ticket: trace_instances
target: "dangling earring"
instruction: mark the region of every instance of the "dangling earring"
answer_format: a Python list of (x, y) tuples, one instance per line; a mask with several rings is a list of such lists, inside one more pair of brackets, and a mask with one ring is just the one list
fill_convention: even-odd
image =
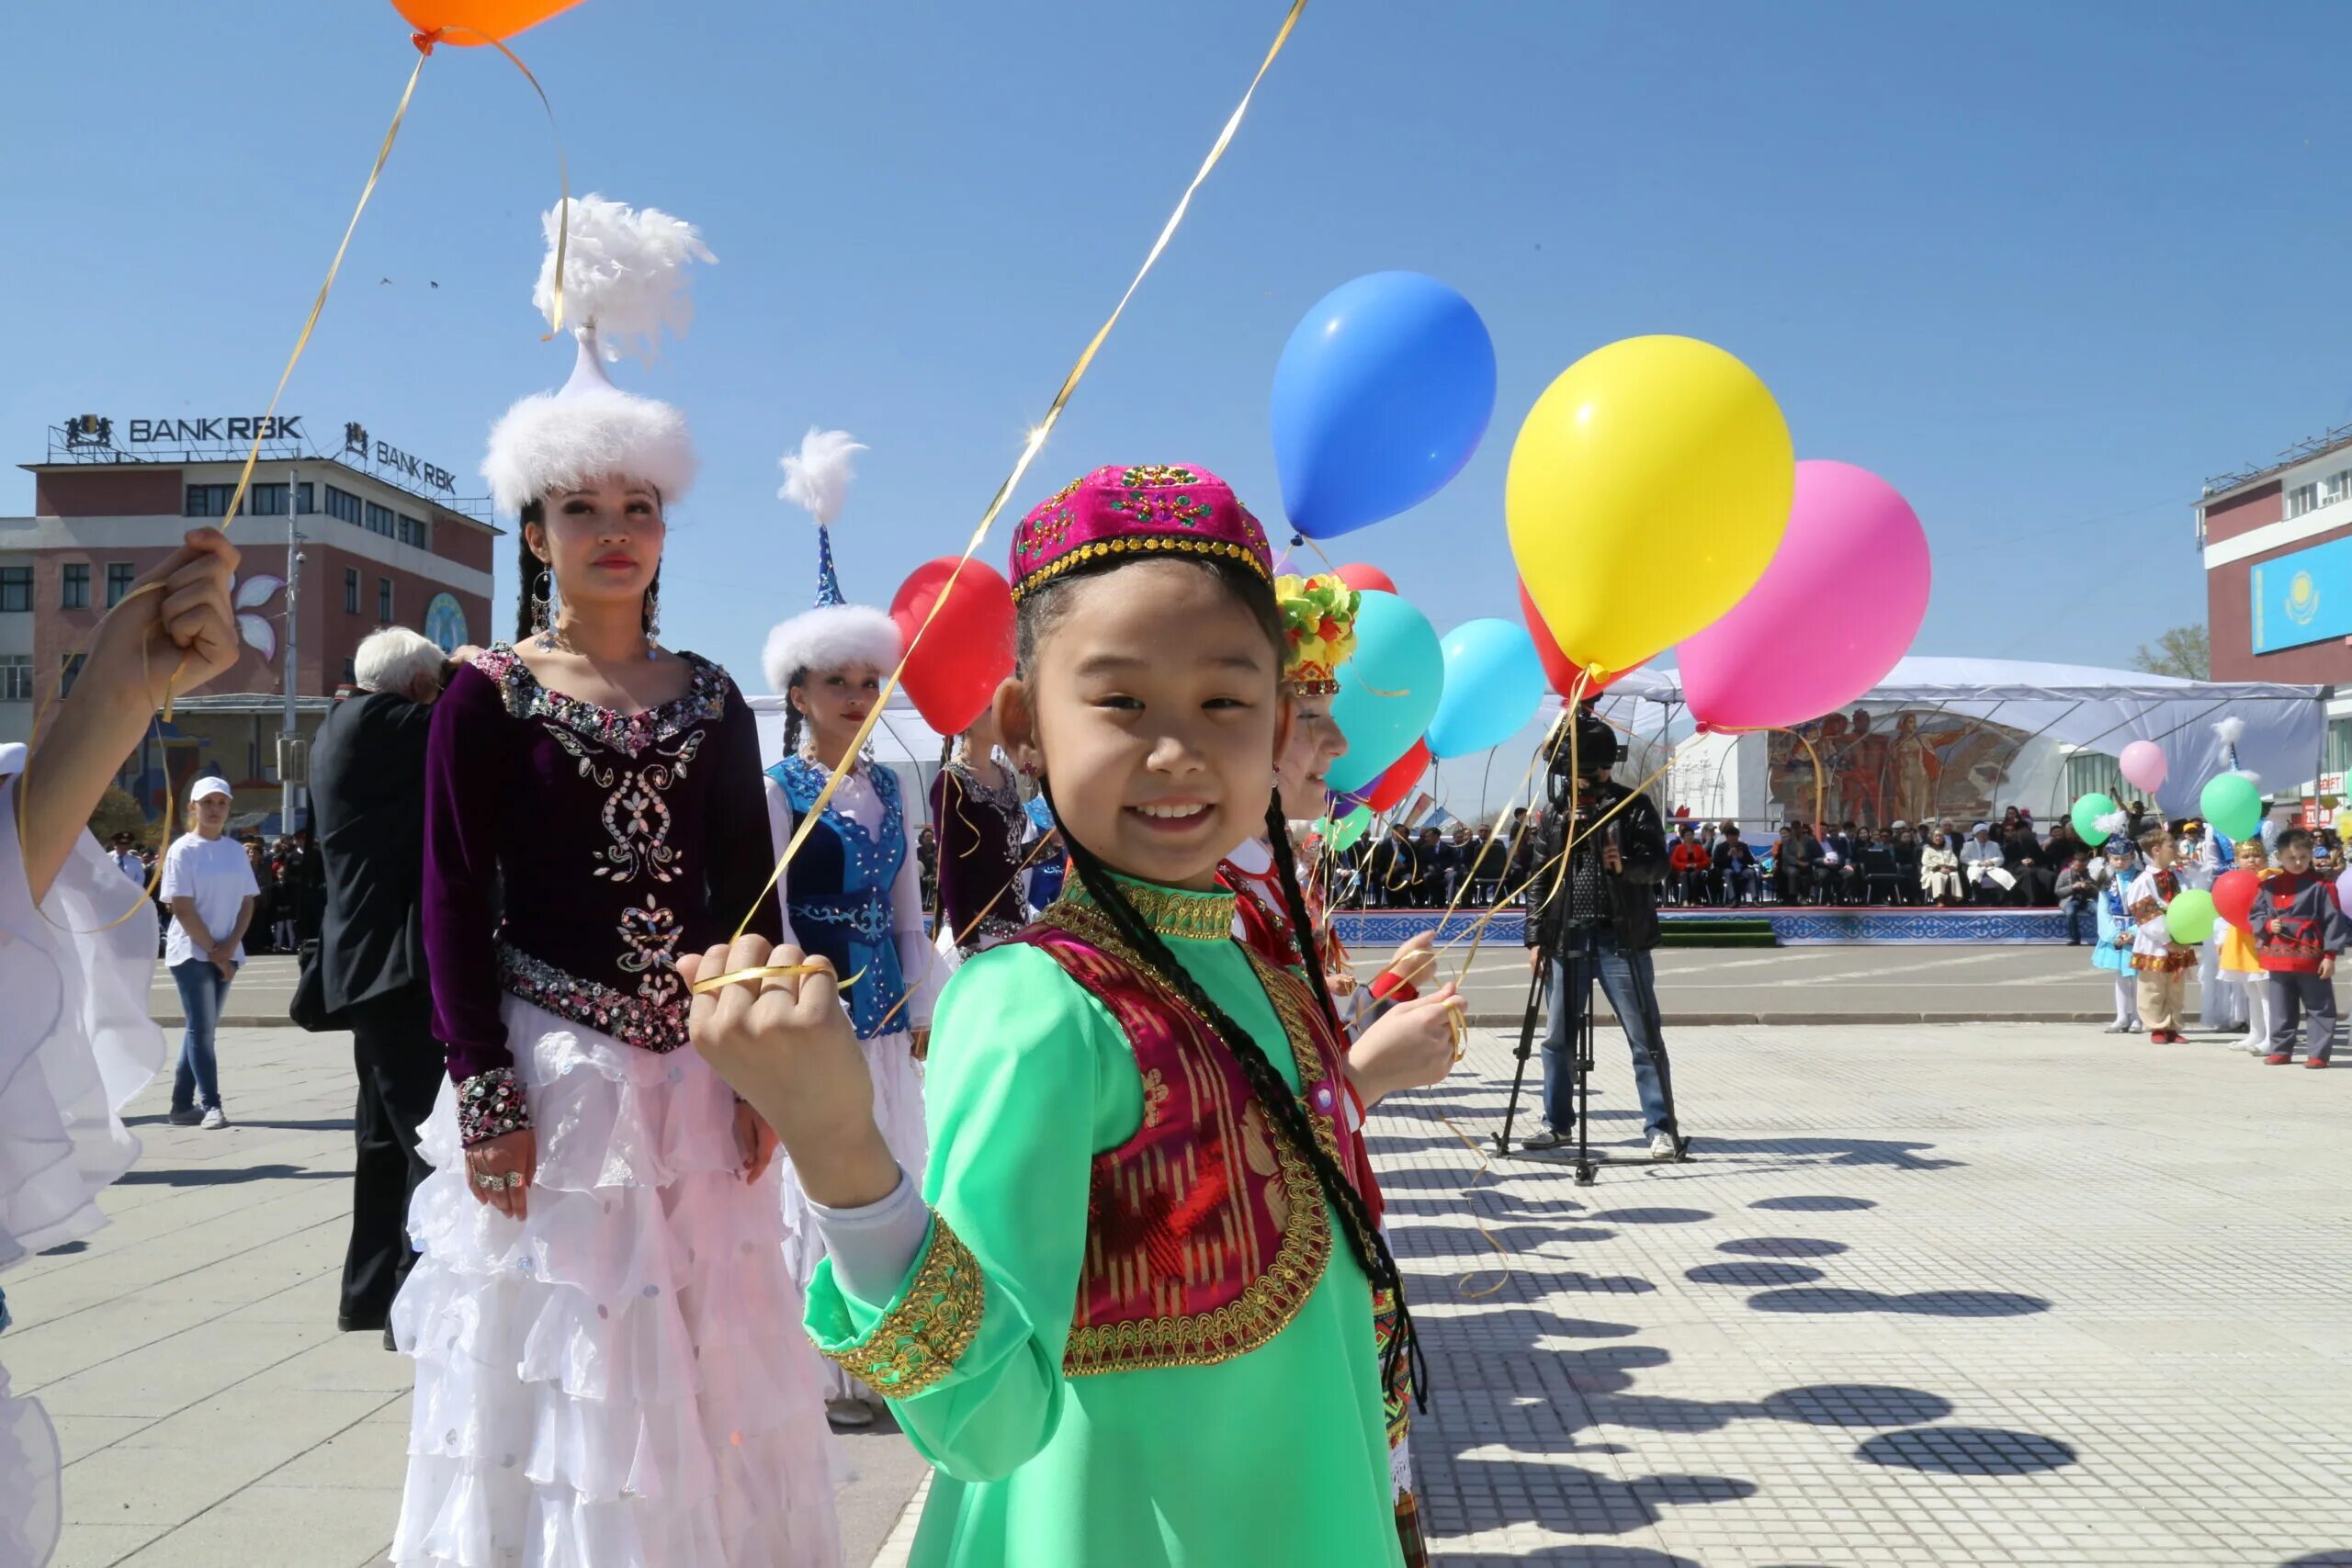
[(553, 645), (549, 635), (552, 623), (552, 599), (554, 592), (550, 571), (544, 564), (538, 577), (537, 591), (531, 595), (532, 627), (542, 649), (551, 649)]
[(656, 646), (660, 631), (660, 602), (658, 581), (647, 590), (644, 596), (644, 634), (648, 644), (646, 658), (650, 660), (657, 658), (658, 650)]

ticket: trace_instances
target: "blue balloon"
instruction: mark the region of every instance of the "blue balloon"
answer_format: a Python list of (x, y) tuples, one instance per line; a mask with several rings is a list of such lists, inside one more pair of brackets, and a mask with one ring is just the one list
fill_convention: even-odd
[(1480, 444), (1495, 405), (1498, 375), (1492, 341), (1476, 310), (1456, 290), (1419, 274), (1394, 270), (1358, 277), (1324, 297), (1294, 329), (1276, 367), (1271, 400), (1272, 442), (1288, 519), (1296, 531), (1317, 539), (1333, 537), (1408, 510), (1437, 492), (1461, 470)]
[(1468, 621), (1446, 634), (1442, 644), (1445, 671), (1444, 691), (1439, 707), (1428, 726), (1427, 738), (1433, 757), (1442, 760), (1483, 750), (1507, 741), (1535, 716), (1549, 687), (1540, 654), (1523, 626), (1496, 617)]
[(1336, 673), (1341, 688), (1332, 700), (1332, 716), (1347, 739), (1350, 750), (1334, 763), (1326, 781), (1330, 791), (1342, 794), (1365, 788), (1414, 746), (1440, 704), (1445, 683), (1445, 663), (1437, 635), (1422, 613), (1396, 595), (1375, 592), (1362, 592), (1355, 626), (1356, 650)]

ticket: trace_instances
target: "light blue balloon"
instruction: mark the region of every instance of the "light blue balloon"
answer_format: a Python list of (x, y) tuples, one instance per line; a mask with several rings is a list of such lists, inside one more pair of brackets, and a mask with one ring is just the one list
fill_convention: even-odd
[(1524, 626), (1498, 618), (1483, 618), (1465, 623), (1446, 634), (1442, 643), (1445, 672), (1444, 693), (1426, 732), (1431, 754), (1442, 761), (1496, 747), (1512, 737), (1535, 716), (1549, 687), (1540, 655)]
[(1271, 399), (1272, 441), (1287, 517), (1295, 531), (1328, 539), (1404, 512), (1437, 492), (1458, 473), (1480, 445), (1498, 395), (1493, 344), (1476, 310), (1455, 289), (1420, 274), (1393, 270), (1355, 278), (1320, 299), (1292, 333), (1276, 367)]
[(1438, 637), (1425, 615), (1397, 595), (1372, 591), (1362, 592), (1355, 626), (1356, 650), (1336, 673), (1341, 689), (1332, 699), (1332, 716), (1348, 740), (1349, 751), (1333, 764), (1326, 783), (1338, 794), (1363, 789), (1408, 750), (1423, 733), (1441, 701), (1445, 684), (1444, 659)]

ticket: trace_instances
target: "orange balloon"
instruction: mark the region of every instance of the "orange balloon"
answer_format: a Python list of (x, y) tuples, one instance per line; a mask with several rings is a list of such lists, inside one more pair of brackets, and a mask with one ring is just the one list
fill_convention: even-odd
[(480, 48), (492, 40), (503, 40), (577, 4), (580, 0), (392, 0), (397, 10), (420, 35), (454, 45)]

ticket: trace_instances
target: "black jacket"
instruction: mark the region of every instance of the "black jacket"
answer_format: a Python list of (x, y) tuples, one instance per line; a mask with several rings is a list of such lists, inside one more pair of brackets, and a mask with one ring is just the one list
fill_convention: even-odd
[(427, 983), (421, 919), (425, 760), (431, 707), (393, 694), (363, 694), (336, 705), (312, 743), (310, 791), (326, 897), (319, 958), (326, 1007), (337, 1012), (356, 1002)]
[(1535, 869), (1528, 895), (1527, 944), (1550, 947), (1566, 909), (1575, 862), (1589, 857), (1597, 861), (1613, 827), (1624, 869), (1607, 880), (1617, 944), (1624, 952), (1646, 952), (1658, 945), (1659, 929), (1656, 889), (1669, 869), (1661, 818), (1653, 802), (1609, 780), (1592, 791), (1592, 813), (1597, 817), (1630, 797), (1626, 806), (1574, 847), (1568, 876), (1560, 875), (1557, 857), (1568, 836), (1569, 811), (1547, 810), (1535, 835)]

